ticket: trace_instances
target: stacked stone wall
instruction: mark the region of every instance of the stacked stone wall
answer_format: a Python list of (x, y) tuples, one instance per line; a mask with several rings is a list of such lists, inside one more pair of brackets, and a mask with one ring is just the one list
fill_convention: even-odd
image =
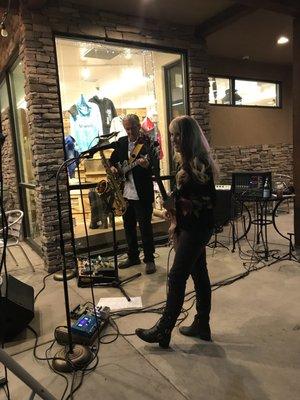
[(292, 182), (293, 172), (293, 145), (285, 143), (272, 145), (270, 144), (244, 147), (240, 146), (224, 147), (216, 147), (213, 149), (214, 157), (218, 162), (220, 170), (220, 183), (227, 184), (231, 183), (231, 173), (234, 171), (271, 171), (273, 175), (276, 174), (282, 174), (290, 176)]

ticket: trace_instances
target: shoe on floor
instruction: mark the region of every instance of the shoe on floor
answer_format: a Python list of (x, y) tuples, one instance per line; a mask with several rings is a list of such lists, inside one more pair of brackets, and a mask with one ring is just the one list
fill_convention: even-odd
[(156, 267), (154, 262), (152, 261), (150, 262), (146, 262), (146, 266), (145, 270), (146, 274), (151, 274), (156, 272)]
[(203, 321), (195, 316), (193, 323), (189, 326), (178, 327), (181, 334), (186, 336), (197, 337), (203, 340), (208, 341), (212, 341), (211, 334), (211, 332), (209, 324), (207, 320)]
[(126, 260), (119, 263), (118, 268), (121, 269), (125, 269), (135, 265), (139, 265), (141, 262), (139, 258), (134, 260), (132, 260), (128, 258)]

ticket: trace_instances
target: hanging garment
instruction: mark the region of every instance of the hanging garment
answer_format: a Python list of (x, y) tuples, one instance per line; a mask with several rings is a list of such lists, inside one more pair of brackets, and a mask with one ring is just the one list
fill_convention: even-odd
[[(75, 149), (75, 139), (70, 135), (69, 135), (65, 137), (65, 150), (66, 158), (67, 160), (73, 158), (77, 157), (79, 156), (79, 152)], [(75, 176), (75, 171), (78, 164), (78, 161), (74, 161), (69, 164), (67, 168), (68, 170), (68, 174), (70, 178), (74, 178)]]
[(120, 137), (127, 136), (127, 134), (125, 128), (124, 129), (122, 118), (119, 116), (115, 117), (114, 117), (111, 123), (110, 129), (110, 133), (117, 132), (119, 132), (117, 136), (112, 139), (113, 141), (117, 141)]
[(158, 157), (160, 161), (163, 157), (162, 143), (161, 136), (157, 123), (152, 121), (149, 117), (145, 117), (141, 125), (146, 134), (149, 136), (151, 141), (153, 142), (157, 142), (158, 146), (156, 147), (157, 157)]
[(76, 142), (76, 147), (79, 152), (87, 150), (98, 143), (99, 139), (103, 132), (102, 127), (102, 119), (98, 107), (94, 104), (86, 101), (82, 94), (77, 103), (72, 106), (69, 110), (70, 116), (70, 132)]
[(117, 116), (117, 113), (115, 107), (111, 99), (105, 98), (105, 97), (100, 99), (98, 96), (94, 96), (88, 101), (95, 104), (99, 107), (99, 109), (101, 114), (102, 122), (103, 134), (106, 135), (110, 133), (110, 128), (113, 118)]

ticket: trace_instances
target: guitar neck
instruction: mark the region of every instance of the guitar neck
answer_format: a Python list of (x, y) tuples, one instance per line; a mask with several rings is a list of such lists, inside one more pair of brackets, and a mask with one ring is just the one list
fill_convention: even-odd
[(122, 168), (122, 171), (124, 175), (125, 175), (138, 164), (138, 160), (135, 161), (129, 164)]
[(154, 172), (155, 179), (157, 183), (162, 197), (165, 202), (168, 198), (168, 196), (162, 181), (159, 174), (156, 170), (152, 171)]

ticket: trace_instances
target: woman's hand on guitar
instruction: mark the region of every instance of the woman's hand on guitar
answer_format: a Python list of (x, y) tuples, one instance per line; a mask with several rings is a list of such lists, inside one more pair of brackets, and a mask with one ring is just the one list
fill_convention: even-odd
[(164, 210), (162, 214), (162, 216), (166, 221), (170, 221), (172, 219), (172, 215), (173, 216), (171, 211)]
[(175, 210), (175, 205), (174, 198), (172, 196), (168, 196), (168, 197), (163, 203), (163, 207), (166, 211), (170, 213), (170, 212)]

